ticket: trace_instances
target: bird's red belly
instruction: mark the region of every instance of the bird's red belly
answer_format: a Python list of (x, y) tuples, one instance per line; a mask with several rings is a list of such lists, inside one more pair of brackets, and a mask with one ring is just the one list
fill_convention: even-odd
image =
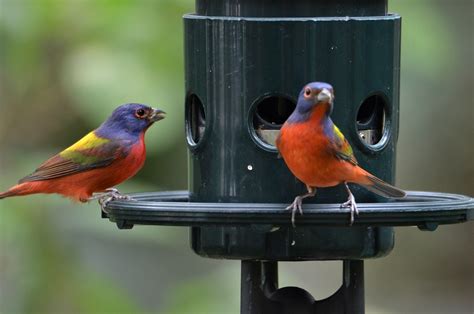
[[(321, 162), (321, 160), (308, 158), (309, 159), (301, 158), (289, 159), (289, 160), (285, 159), (290, 169), (295, 176), (304, 183), (312, 187), (329, 187), (337, 185), (347, 180), (350, 169), (346, 169), (348, 164), (339, 161), (327, 163)], [(337, 166), (335, 163), (341, 164)]]
[(326, 138), (315, 132), (311, 132), (301, 129), (292, 128), (284, 129), (280, 136), (279, 150), (288, 167), (295, 176), (301, 181), (307, 185), (314, 187), (328, 187), (337, 185), (345, 181), (350, 181), (355, 168), (352, 164), (336, 159), (334, 155), (328, 148), (329, 144)]
[(35, 184), (40, 191), (48, 193), (59, 193), (78, 201), (86, 201), (93, 193), (103, 191), (108, 188), (112, 187), (121, 183), (136, 174), (143, 166), (145, 159), (145, 153), (140, 153), (137, 149), (133, 149), (125, 158), (115, 161), (107, 167), (94, 169), (72, 175), (50, 180), (31, 182)]

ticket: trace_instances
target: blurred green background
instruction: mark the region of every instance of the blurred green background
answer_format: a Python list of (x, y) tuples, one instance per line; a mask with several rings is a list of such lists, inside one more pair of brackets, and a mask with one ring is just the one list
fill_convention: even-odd
[[(184, 88), (182, 14), (194, 11), (194, 0), (95, 1), (91, 0), (0, 0), (0, 190), (6, 189), (48, 157), (64, 148), (98, 125), (119, 104), (132, 101), (147, 103), (167, 111), (168, 117), (150, 130), (147, 135), (148, 157), (145, 167), (136, 177), (120, 187), (124, 192), (186, 189), (186, 152), (183, 121)], [(97, 204), (80, 205), (55, 195), (42, 195), (0, 200), (0, 313), (239, 313), (239, 262), (202, 259), (189, 250), (187, 228), (139, 227), (126, 231), (119, 231), (115, 225), (101, 218)], [(403, 15), (400, 137), (399, 138), (397, 184), (406, 189), (441, 191), (474, 195), (473, 58), (473, 1), (389, 0), (390, 11)], [(415, 228), (397, 228), (395, 249), (387, 258), (366, 261), (366, 295), (367, 313), (473, 313), (474, 271), (473, 223), (450, 226), (442, 226), (435, 232), (422, 232)], [(307, 289), (318, 299), (328, 297), (341, 283), (341, 262), (306, 262), (302, 263), (280, 263), (281, 286), (296, 285)]]

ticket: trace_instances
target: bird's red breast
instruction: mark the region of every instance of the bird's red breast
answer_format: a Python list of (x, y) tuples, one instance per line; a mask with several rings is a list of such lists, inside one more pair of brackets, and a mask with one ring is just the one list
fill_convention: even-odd
[(351, 163), (336, 157), (334, 153), (330, 139), (324, 132), (323, 117), (325, 117), (327, 110), (323, 105), (315, 108), (308, 119), (303, 122), (285, 123), (281, 129), (279, 138), (277, 142), (278, 149), (290, 170), (301, 181), (309, 186), (316, 187), (328, 187), (337, 185), (345, 181), (356, 182), (365, 176), (366, 172), (359, 167)]

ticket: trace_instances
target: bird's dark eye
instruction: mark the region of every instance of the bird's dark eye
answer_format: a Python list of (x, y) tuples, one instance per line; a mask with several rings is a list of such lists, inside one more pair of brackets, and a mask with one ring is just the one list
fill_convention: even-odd
[(141, 109), (137, 109), (135, 113), (136, 117), (138, 118), (142, 118), (144, 117), (146, 113), (145, 110), (140, 108)]
[(305, 96), (310, 96), (311, 94), (311, 88), (307, 87), (304, 92)]

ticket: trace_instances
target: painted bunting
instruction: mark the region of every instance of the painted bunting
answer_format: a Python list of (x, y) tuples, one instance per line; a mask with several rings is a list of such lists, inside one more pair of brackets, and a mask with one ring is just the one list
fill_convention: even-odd
[(291, 172), (306, 185), (307, 193), (296, 197), (287, 209), (292, 211), (292, 222), (294, 226), (296, 212), (302, 213), (302, 199), (315, 196), (317, 188), (328, 187), (344, 184), (349, 196), (347, 202), (341, 204), (341, 208), (347, 206), (350, 210), (350, 224), (354, 223), (354, 215), (358, 213), (356, 201), (348, 186), (348, 182), (358, 184), (375, 193), (385, 197), (402, 198), (406, 195), (404, 191), (385, 182), (366, 171), (359, 166), (349, 143), (330, 117), (332, 111), (334, 98), (333, 86), (323, 82), (313, 82), (308, 84), (301, 90), (295, 110), (289, 117), (282, 127), (276, 142), (278, 150)]
[(144, 137), (146, 130), (155, 122), (165, 118), (165, 112), (142, 104), (131, 103), (122, 105), (115, 109), (110, 117), (96, 129), (88, 134), (71, 146), (44, 162), (31, 174), (21, 179), (19, 183), (0, 195), (0, 199), (7, 197), (41, 193), (55, 193), (63, 195), (76, 201), (85, 202), (98, 198), (103, 211), (106, 203), (113, 199), (129, 198), (112, 187), (126, 180), (136, 174), (143, 166), (146, 156)]

